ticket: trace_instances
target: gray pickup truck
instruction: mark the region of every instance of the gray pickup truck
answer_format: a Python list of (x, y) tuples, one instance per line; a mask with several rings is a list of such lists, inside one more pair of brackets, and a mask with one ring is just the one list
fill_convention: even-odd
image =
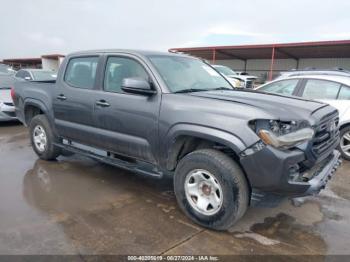
[(339, 142), (338, 111), (327, 104), (308, 100), (233, 88), (227, 80), (212, 67), (199, 59), (179, 54), (121, 50), (103, 50), (75, 53), (67, 56), (60, 68), (56, 81), (16, 83), (12, 94), (18, 118), (29, 127), (31, 143), (35, 152), (41, 159), (52, 160), (67, 151), (82, 154), (109, 164), (154, 177), (173, 176), (175, 194), (180, 208), (195, 222), (205, 227), (220, 230), (230, 227), (243, 215), (248, 207), (273, 195), (295, 197), (318, 193), (332, 176), (339, 164), (339, 152), (335, 150)]

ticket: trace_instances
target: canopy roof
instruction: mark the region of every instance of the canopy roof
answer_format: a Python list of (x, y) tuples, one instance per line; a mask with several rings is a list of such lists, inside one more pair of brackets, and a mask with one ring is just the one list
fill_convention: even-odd
[(175, 52), (181, 52), (205, 59), (210, 60), (219, 60), (238, 59), (242, 60), (255, 59), (271, 59), (272, 55), (272, 51), (274, 48), (274, 59), (282, 59), (291, 58), (297, 60), (301, 58), (350, 58), (350, 40), (339, 40), (337, 41), (307, 42), (295, 43), (273, 44), (251, 45), (216, 46), (204, 47), (182, 48), (172, 48), (168, 51)]

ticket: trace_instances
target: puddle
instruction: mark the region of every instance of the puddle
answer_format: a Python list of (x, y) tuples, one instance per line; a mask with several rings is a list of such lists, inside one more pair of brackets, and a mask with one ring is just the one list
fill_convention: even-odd
[(234, 237), (239, 238), (250, 238), (260, 243), (260, 244), (269, 246), (271, 245), (275, 245), (281, 243), (277, 240), (274, 240), (263, 236), (259, 234), (249, 232), (245, 232), (247, 233), (235, 234)]
[[(314, 230), (313, 226), (309, 226), (303, 225), (296, 223), (296, 219), (289, 215), (283, 213), (279, 213), (276, 217), (266, 217), (263, 223), (258, 223), (252, 226), (251, 229), (252, 232), (263, 236), (268, 240), (272, 241), (276, 241), (295, 248), (298, 248), (299, 252), (297, 253), (306, 253), (323, 254), (326, 252), (327, 248), (326, 244), (322, 237)], [(277, 242), (271, 242), (274, 244)]]

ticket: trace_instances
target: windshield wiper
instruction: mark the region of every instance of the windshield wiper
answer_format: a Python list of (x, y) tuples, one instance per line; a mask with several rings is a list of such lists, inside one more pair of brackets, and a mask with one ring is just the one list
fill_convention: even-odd
[(210, 89), (213, 90), (233, 90), (236, 88), (222, 87), (217, 87), (219, 88)]
[(195, 92), (208, 91), (208, 89), (195, 89), (191, 88), (193, 89), (189, 88), (191, 89), (184, 89), (173, 92), (174, 93), (188, 93)]

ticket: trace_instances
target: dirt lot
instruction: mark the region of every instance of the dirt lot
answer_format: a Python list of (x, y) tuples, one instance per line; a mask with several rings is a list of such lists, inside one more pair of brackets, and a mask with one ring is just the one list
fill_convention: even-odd
[(241, 221), (230, 230), (223, 232), (210, 231), (197, 226), (187, 219), (178, 208), (172, 190), (172, 179), (156, 180), (137, 175), (78, 156), (67, 158), (61, 157), (57, 162), (45, 162), (39, 160), (30, 147), (26, 129), (19, 124), (0, 124), (0, 254), (195, 254), (213, 254), (217, 255), (236, 254), (350, 254), (349, 244), (350, 226), (350, 163), (345, 161), (328, 188), (317, 197), (310, 197), (299, 207), (294, 207), (287, 199), (276, 208), (250, 208)]

